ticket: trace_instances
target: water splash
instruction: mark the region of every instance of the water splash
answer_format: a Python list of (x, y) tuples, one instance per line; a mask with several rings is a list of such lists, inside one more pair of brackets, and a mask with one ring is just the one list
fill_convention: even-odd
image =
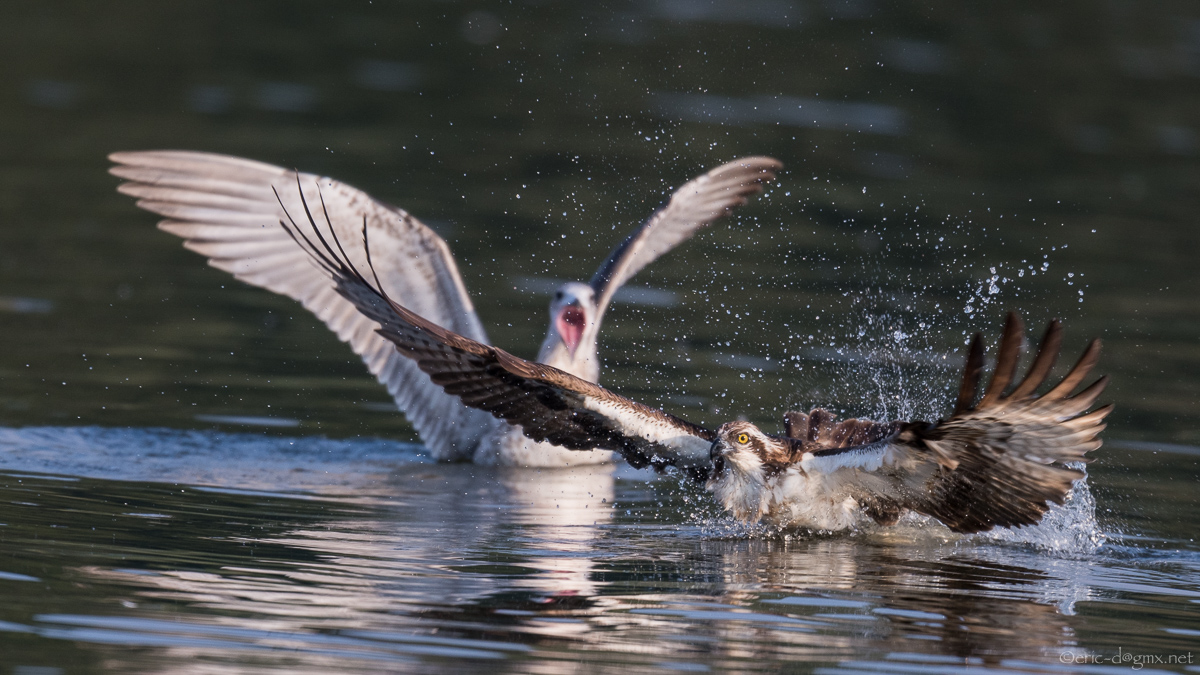
[[(964, 537), (958, 541), (970, 544), (997, 542), (1024, 544), (1062, 557), (1075, 558), (1091, 556), (1106, 543), (1108, 536), (1101, 528), (1096, 515), (1096, 503), (1085, 478), (1076, 482), (1062, 505), (1052, 505), (1039, 524), (1017, 528), (996, 528), (990, 531)], [(898, 532), (919, 538), (927, 534), (942, 542), (960, 536), (952, 533), (938, 519), (908, 511), (894, 527), (878, 526), (864, 516), (858, 526), (843, 531), (833, 532), (796, 527), (741, 523), (709, 500), (701, 500), (687, 515), (688, 520), (698, 528), (703, 537), (711, 539), (808, 539), (831, 536), (852, 536), (883, 531)], [(1083, 464), (1073, 463), (1070, 467), (1083, 470)]]
[[(1101, 529), (1096, 516), (1096, 503), (1085, 477), (1074, 484), (1063, 505), (1052, 505), (1039, 524), (1018, 528), (999, 528), (974, 536), (978, 539), (1025, 544), (1066, 556), (1086, 556), (1095, 553), (1105, 542), (1107, 537)], [(1078, 462), (1068, 466), (1082, 471), (1085, 467)]]

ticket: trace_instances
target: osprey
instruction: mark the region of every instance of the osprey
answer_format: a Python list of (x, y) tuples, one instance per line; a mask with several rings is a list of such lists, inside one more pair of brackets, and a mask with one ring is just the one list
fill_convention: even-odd
[[(374, 272), (398, 303), (474, 343), (489, 343), (445, 240), (405, 211), (381, 203), (349, 185), (327, 178), (224, 155), (179, 150), (113, 153), (111, 173), (126, 180), (117, 190), (137, 198), (139, 207), (166, 217), (158, 227), (185, 239), (185, 246), (209, 258), (209, 263), (243, 281), (297, 299), (358, 353), (371, 371), (387, 389), (437, 459), (526, 466), (558, 466), (610, 461), (610, 451), (576, 452), (536, 440), (445, 393), (415, 362), (400, 355), (376, 330), (375, 322), (339, 293), (328, 276), (310, 262), (309, 253), (278, 225), (281, 221), (304, 216), (315, 225), (310, 207), (320, 216), (334, 242), (351, 242), (360, 228), (373, 244)], [(705, 226), (746, 202), (783, 165), (769, 157), (746, 157), (720, 166), (676, 189), (668, 202), (615, 248), (588, 283), (566, 283), (557, 290), (550, 304), (550, 326), (537, 358), (539, 362), (593, 383), (599, 379), (597, 340), (602, 318), (616, 291), (637, 272)], [(361, 267), (368, 257), (365, 249), (338, 247), (343, 259)]]
[(1112, 405), (1087, 412), (1105, 388), (1107, 376), (1073, 394), (1098, 360), (1099, 340), (1092, 341), (1069, 373), (1043, 396), (1035, 394), (1054, 366), (1063, 337), (1060, 322), (1052, 320), (1026, 376), (1013, 387), (1025, 329), (1015, 312), (1008, 315), (990, 383), (976, 403), (984, 353), (981, 335), (972, 340), (955, 408), (949, 417), (938, 422), (842, 420), (820, 409), (807, 414), (788, 413), (785, 436), (768, 435), (749, 422), (734, 421), (710, 430), (621, 396), (550, 365), (530, 362), (434, 324), (392, 300), (374, 273), (367, 228), (362, 229), (369, 279), (348, 258), (339, 240), (327, 238), (307, 209), (304, 230), (290, 217), (280, 225), (333, 277), (335, 290), (379, 326), (377, 330), (449, 395), (518, 427), (529, 438), (575, 450), (598, 448), (619, 452), (633, 467), (676, 467), (702, 481), (722, 506), (743, 522), (834, 531), (850, 527), (864, 515), (882, 524), (894, 524), (906, 509), (932, 516), (954, 531), (967, 533), (1036, 524), (1052, 503), (1061, 503), (1082, 472), (1067, 465), (1086, 461), (1085, 454), (1101, 446), (1098, 438)]

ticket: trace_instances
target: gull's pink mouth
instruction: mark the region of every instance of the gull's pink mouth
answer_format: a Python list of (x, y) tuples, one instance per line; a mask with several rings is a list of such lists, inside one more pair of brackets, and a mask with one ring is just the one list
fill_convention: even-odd
[(574, 355), (584, 331), (586, 319), (583, 311), (578, 304), (571, 304), (563, 307), (556, 320), (556, 328), (561, 338), (568, 348), (571, 354)]

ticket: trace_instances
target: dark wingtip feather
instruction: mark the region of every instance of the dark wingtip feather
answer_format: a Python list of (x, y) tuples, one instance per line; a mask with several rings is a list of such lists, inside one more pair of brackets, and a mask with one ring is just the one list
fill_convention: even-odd
[(1006, 317), (1005, 326), (999, 346), (995, 371), (983, 397), (977, 407), (981, 409), (989, 406), (1000, 400), (1004, 392), (1015, 376), (1023, 340), (1024, 330), (1024, 323), (1016, 312), (1010, 311)]
[(999, 526), (1018, 527), (1038, 523), (1051, 505), (1063, 503), (1074, 482), (1086, 474), (1065, 464), (1089, 459), (1084, 455), (1102, 446), (1098, 437), (1112, 405), (1085, 414), (1104, 390), (1109, 378), (1101, 377), (1074, 396), (1069, 396), (1098, 361), (1100, 341), (1093, 341), (1064, 380), (1039, 399), (1031, 396), (1048, 375), (1061, 343), (1061, 324), (1052, 320), (1026, 377), (1007, 397), (1002, 391), (1016, 364), (1015, 342), (1020, 339), (1019, 322), (1010, 314), (997, 362), (998, 372), (975, 411), (969, 406), (982, 362), (980, 337), (973, 341), (956, 414), (967, 413), (950, 424), (908, 428), (919, 442), (923, 437), (937, 442), (922, 446), (937, 452), (947, 451), (955, 466), (945, 464), (931, 477), (921, 498), (906, 504), (909, 508), (933, 516), (957, 532), (980, 532)]
[(1085, 410), (1092, 405), (1095, 401), (1103, 392), (1107, 386), (1110, 380), (1110, 376), (1104, 375), (1076, 395), (1072, 396), (1070, 400), (1075, 403), (1077, 407)]
[(1047, 399), (1053, 399), (1064, 398), (1070, 394), (1088, 374), (1098, 361), (1102, 342), (1098, 339), (1093, 339), (1077, 362), (1060, 383), (1042, 398)]
[(982, 334), (976, 333), (973, 338), (969, 349), (959, 393), (953, 414), (958, 414), (972, 409), (975, 397), (978, 389), (978, 385), (983, 366), (983, 353)]
[(1010, 399), (1018, 400), (1032, 395), (1036, 390), (1043, 383), (1055, 364), (1061, 347), (1062, 335), (1062, 328), (1061, 323), (1057, 318), (1050, 322), (1042, 339), (1038, 352), (1025, 377), (1009, 396)]

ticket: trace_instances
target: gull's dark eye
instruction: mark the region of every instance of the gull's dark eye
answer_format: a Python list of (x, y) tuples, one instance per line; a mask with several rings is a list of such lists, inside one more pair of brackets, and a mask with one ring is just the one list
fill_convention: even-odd
[(739, 444), (747, 444), (749, 440), (749, 436), (745, 433), (740, 433), (736, 439)]

